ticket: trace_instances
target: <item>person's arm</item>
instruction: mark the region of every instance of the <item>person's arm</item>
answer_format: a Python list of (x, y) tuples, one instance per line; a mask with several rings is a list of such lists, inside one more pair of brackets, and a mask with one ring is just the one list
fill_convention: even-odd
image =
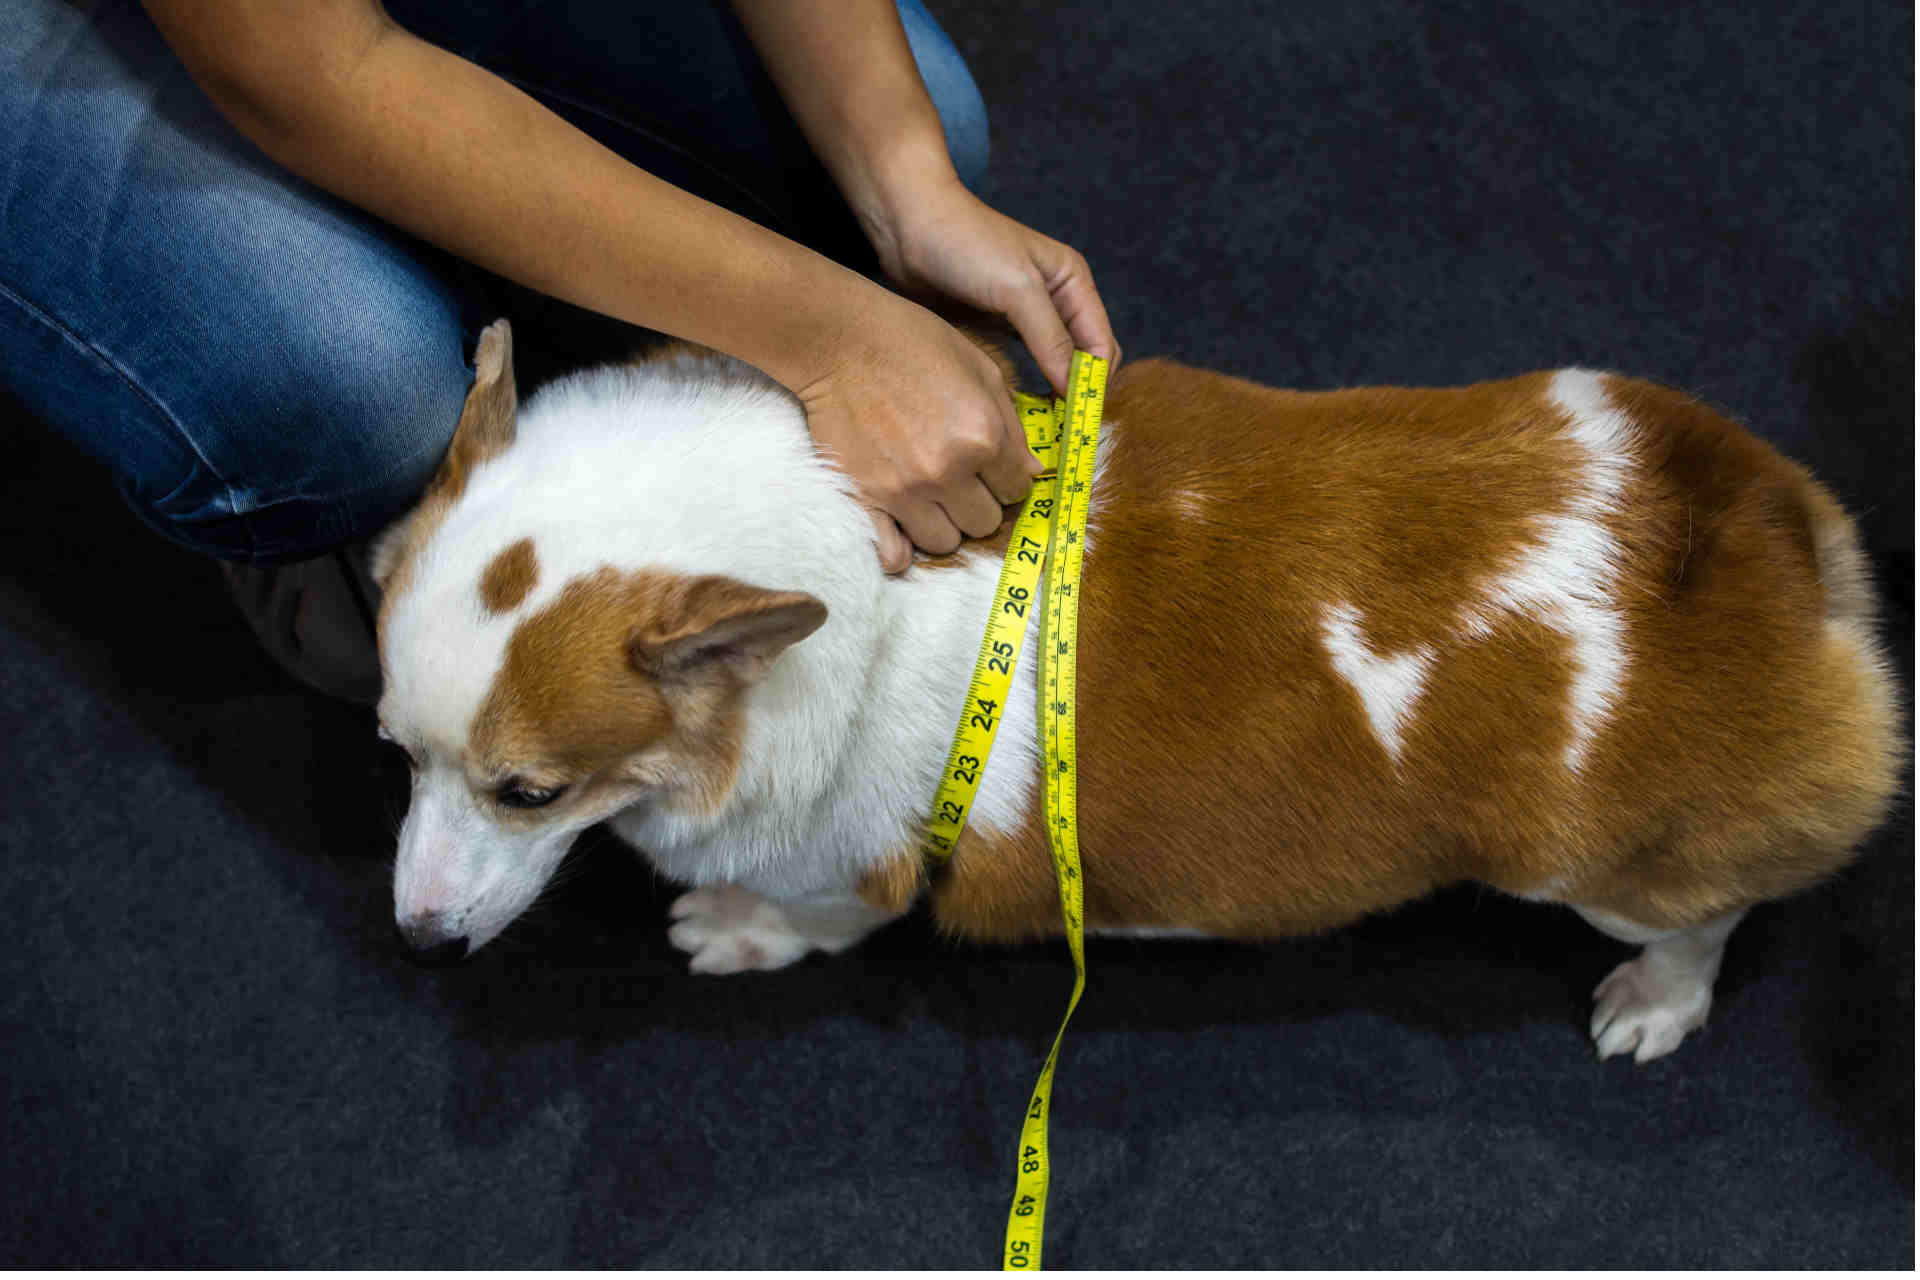
[(1078, 252), (995, 212), (961, 185), (946, 149), (940, 121), (920, 77), (893, 0), (732, 0), (735, 9), (787, 104), (862, 224), (891, 278), (910, 287), (930, 288), (1011, 320), (1055, 389), (1064, 393), (1069, 362), (1076, 345), (1118, 363), (1120, 351), (1087, 264)]
[[(992, 362), (930, 313), (795, 243), (645, 174), (489, 72), (407, 34), (368, 0), (146, 0), (163, 34), (216, 106), (270, 157), (325, 189), (469, 261), (561, 299), (736, 355), (765, 371), (800, 396), (815, 436), (834, 449), (865, 497), (929, 551), (951, 551), (963, 532), (985, 534), (1000, 522), (999, 498), (1018, 499), (1034, 467)], [(911, 553), (889, 520), (876, 519), (884, 564), (903, 569)]]

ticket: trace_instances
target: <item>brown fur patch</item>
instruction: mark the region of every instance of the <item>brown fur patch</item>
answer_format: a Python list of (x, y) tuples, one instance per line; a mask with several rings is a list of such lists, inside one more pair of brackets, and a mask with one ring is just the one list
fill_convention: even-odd
[(519, 624), (506, 649), (501, 668), (475, 719), (468, 746), (470, 771), (482, 777), (518, 776), (537, 786), (570, 785), (584, 798), (605, 787), (642, 783), (665, 788), (669, 802), (702, 814), (717, 809), (731, 788), (743, 740), (740, 694), (779, 650), (812, 630), (826, 613), (810, 596), (766, 591), (720, 577), (692, 578), (652, 569), (624, 573), (605, 568), (570, 582), (552, 602)]
[(905, 913), (924, 889), (928, 880), (928, 866), (923, 856), (916, 850), (870, 868), (857, 880), (857, 893), (868, 904), (897, 915)]
[(489, 563), (480, 580), (479, 593), (483, 605), (489, 613), (500, 614), (517, 607), (531, 591), (538, 578), (538, 563), (532, 538), (522, 538), (501, 552)]
[[(468, 745), (474, 771), (483, 774), (517, 773), (545, 786), (612, 771), (660, 740), (675, 726), (672, 711), (656, 684), (633, 669), (628, 653), (629, 639), (645, 608), (663, 595), (668, 583), (645, 578), (634, 580), (608, 568), (570, 582), (553, 601), (520, 623), (507, 646), (502, 665), (474, 721)], [(707, 721), (720, 722), (718, 764), (730, 769), (736, 729), (724, 697), (715, 697)]]
[[(1637, 460), (1610, 531), (1623, 553), (1614, 595), (1628, 661), (1621, 691), (1576, 774), (1565, 767), (1573, 657), (1567, 636), (1526, 614), (1510, 615), (1482, 639), (1449, 639), (1458, 611), (1532, 538), (1531, 520), (1562, 510), (1583, 461), (1542, 374), (1454, 390), (1369, 389), (1313, 394), (1279, 391), (1155, 360), (1124, 367), (1107, 398), (1116, 438), (1096, 497), (1084, 577), (1079, 675), (1079, 803), (1089, 925), (1179, 925), (1235, 937), (1323, 930), (1469, 877), (1515, 892), (1565, 885), (1557, 896), (1653, 926), (1683, 925), (1808, 885), (1839, 866), (1889, 803), (1901, 754), (1892, 692), (1857, 617), (1867, 596), (1843, 513), (1802, 471), (1736, 425), (1680, 394), (1625, 379), (1606, 379), (1610, 400), (1638, 426)], [(968, 832), (934, 887), (936, 916), (947, 929), (1006, 940), (1058, 933), (1060, 917), (1035, 789), (1036, 812), (1006, 837)], [(1352, 603), (1377, 655), (1433, 643), (1436, 656), (1394, 762), (1379, 743), (1353, 687), (1333, 669), (1320, 629), (1324, 608)]]

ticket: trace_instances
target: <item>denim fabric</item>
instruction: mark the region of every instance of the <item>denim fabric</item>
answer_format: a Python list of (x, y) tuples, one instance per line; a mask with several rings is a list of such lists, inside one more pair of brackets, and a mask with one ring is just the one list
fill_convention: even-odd
[[(173, 541), (225, 558), (274, 562), (305, 557), (369, 536), (410, 506), (445, 450), (471, 375), (464, 353), (476, 323), (491, 317), (475, 296), (479, 275), (277, 168), (227, 125), (193, 83), (141, 11), (126, 0), (0, 0), (0, 377), (31, 411), (109, 466), (134, 510)], [(483, 1), (458, 6), (390, 3), (402, 24), (506, 76), (647, 170), (845, 260), (865, 253), (852, 222), (723, 6)], [(900, 0), (900, 12), (963, 177), (978, 184), (987, 155), (984, 108), (962, 59), (917, 0)]]

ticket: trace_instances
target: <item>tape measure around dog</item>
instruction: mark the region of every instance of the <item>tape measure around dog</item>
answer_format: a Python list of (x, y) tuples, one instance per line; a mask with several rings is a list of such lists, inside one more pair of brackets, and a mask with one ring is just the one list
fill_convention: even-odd
[(929, 824), (928, 854), (941, 861), (950, 856), (978, 787), (1012, 680), (1043, 560), (1050, 567), (1042, 616), (1037, 687), (1047, 827), (1075, 975), (1071, 996), (1025, 1113), (1017, 1161), (1018, 1172), (1003, 1253), (1004, 1270), (1040, 1269), (1050, 1165), (1047, 1120), (1063, 1035), (1084, 991), (1083, 890), (1077, 836), (1077, 761), (1075, 723), (1079, 599), (1087, 517), (1107, 376), (1107, 361), (1084, 352), (1074, 353), (1067, 397), (1053, 402), (1018, 396), (1019, 410), (1035, 452), (1048, 462), (1042, 444), (1052, 445), (1053, 483), (1036, 483), (1015, 524), (979, 656)]

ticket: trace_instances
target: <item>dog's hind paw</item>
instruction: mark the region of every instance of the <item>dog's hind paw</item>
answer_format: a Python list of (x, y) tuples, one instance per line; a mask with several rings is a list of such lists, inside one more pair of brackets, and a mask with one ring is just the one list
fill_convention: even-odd
[(779, 905), (736, 885), (689, 890), (673, 903), (669, 912), (674, 921), (667, 934), (672, 945), (690, 956), (690, 972), (718, 974), (781, 969), (797, 961), (816, 945), (814, 940), (797, 930)]

